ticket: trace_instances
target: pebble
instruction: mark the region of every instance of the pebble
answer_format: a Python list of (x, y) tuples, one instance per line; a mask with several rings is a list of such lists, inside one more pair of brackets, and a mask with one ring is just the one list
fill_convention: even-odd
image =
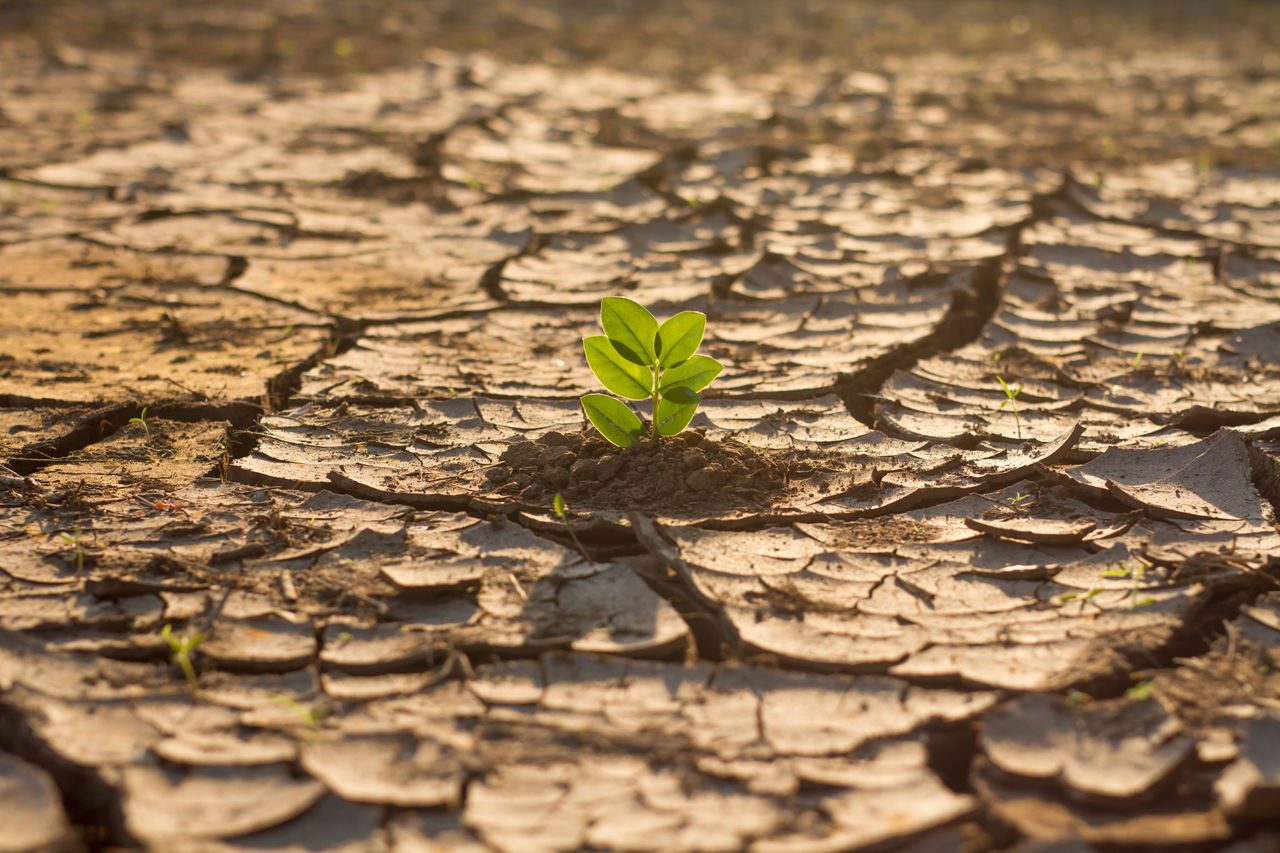
[(681, 460), (683, 468), (687, 471), (696, 471), (705, 467), (707, 463), (706, 455), (701, 450), (687, 450), (682, 456)]
[(718, 487), (727, 481), (728, 475), (724, 470), (717, 467), (710, 467), (701, 469), (688, 474), (685, 479), (686, 486), (695, 491), (709, 491)]

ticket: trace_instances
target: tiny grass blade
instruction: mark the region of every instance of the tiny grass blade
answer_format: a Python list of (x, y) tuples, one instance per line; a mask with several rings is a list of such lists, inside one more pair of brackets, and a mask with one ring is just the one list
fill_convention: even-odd
[(625, 297), (606, 297), (602, 300), (600, 322), (609, 340), (624, 359), (642, 366), (650, 366), (657, 363), (656, 344), (658, 329), (657, 321), (645, 307)]
[(696, 311), (684, 311), (670, 318), (660, 326), (657, 333), (659, 364), (670, 369), (684, 363), (695, 354), (702, 341), (706, 324), (706, 315)]
[(659, 402), (655, 416), (658, 434), (664, 436), (673, 436), (679, 434), (688, 426), (698, 407), (698, 403), (680, 403), (664, 397)]
[(581, 397), (581, 404), (585, 414), (602, 436), (615, 445), (626, 448), (634, 444), (638, 436), (643, 432), (644, 426), (638, 416), (625, 404), (615, 398), (600, 394), (589, 394)]
[(621, 356), (606, 336), (592, 336), (584, 339), (583, 346), (588, 364), (595, 375), (607, 389), (627, 399), (640, 400), (648, 399), (652, 394), (652, 371), (634, 364)]
[(661, 394), (668, 395), (670, 390), (678, 386), (684, 386), (695, 392), (700, 391), (709, 385), (723, 369), (722, 365), (713, 358), (703, 355), (695, 355), (683, 363), (664, 371), (661, 382)]

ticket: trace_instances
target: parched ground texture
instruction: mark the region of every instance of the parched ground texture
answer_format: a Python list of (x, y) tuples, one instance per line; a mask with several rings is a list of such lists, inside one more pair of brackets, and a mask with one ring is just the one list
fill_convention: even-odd
[[(0, 0), (0, 704), (0, 853), (94, 850), (422, 853), (429, 851), (1279, 850), (1280, 823), (1280, 7), (1261, 3), (619, 2)], [(579, 350), (604, 295), (709, 315), (706, 351), (727, 365), (688, 434), (657, 448), (615, 453), (586, 431), (576, 397), (596, 387)], [(550, 504), (565, 494), (575, 541)]]

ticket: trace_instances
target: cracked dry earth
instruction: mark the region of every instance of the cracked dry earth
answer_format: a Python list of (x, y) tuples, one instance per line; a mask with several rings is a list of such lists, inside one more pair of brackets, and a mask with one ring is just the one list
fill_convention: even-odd
[[(17, 25), (0, 52), (0, 500), (0, 851), (671, 851), (1276, 849), (1280, 814), (1280, 315), (1280, 75), (1273, 54), (1198, 50), (1152, 37), (1110, 65), (1085, 52), (888, 47), (878, 66), (830, 56), (739, 73), (668, 77), (648, 67), (433, 47), (415, 61), (356, 71), (166, 58), (139, 44), (74, 46)], [(705, 350), (727, 366), (676, 454), (610, 453), (587, 435), (576, 397), (596, 387), (578, 348), (608, 294), (710, 316)], [(161, 40), (181, 31), (257, 44), (262, 18), (176, 3), (153, 20), (117, 19)], [(321, 27), (325, 3), (292, 3), (269, 33)], [(189, 686), (162, 632), (203, 637)], [(549, 507), (563, 490), (585, 559)], [(13, 21), (39, 24), (38, 6), (18, 3)], [(562, 22), (571, 2), (531, 7)], [(1022, 387), (1013, 410), (996, 377)]]

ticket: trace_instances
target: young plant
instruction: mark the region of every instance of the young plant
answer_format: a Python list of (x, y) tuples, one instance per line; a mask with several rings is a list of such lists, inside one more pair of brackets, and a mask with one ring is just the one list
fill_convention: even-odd
[(193, 652), (205, 641), (206, 637), (205, 633), (186, 634), (181, 637), (175, 635), (170, 624), (166, 624), (162, 629), (161, 636), (169, 647), (171, 651), (171, 662), (180, 667), (189, 684), (194, 686), (197, 680), (193, 659)]
[[(584, 350), (589, 366), (606, 389), (628, 400), (648, 400), (652, 402), (651, 434), (655, 437), (676, 435), (686, 428), (700, 403), (699, 393), (722, 371), (722, 365), (712, 357), (695, 354), (704, 336), (706, 317), (700, 312), (684, 311), (660, 324), (646, 308), (625, 297), (607, 297), (602, 300), (600, 320), (605, 335), (584, 338)], [(581, 398), (582, 409), (599, 432), (610, 442), (623, 448), (632, 446), (644, 430), (644, 424), (631, 408), (616, 398), (601, 394), (587, 394)]]
[(143, 428), (145, 436), (145, 442), (150, 443), (151, 437), (147, 420), (147, 408), (149, 407), (144, 406), (138, 416), (134, 417), (129, 420), (129, 424), (138, 424)]
[(1022, 510), (1027, 508), (1023, 505), (1032, 500), (1032, 495), (1023, 493), (1019, 490), (1015, 495), (1006, 499), (1009, 506), (1015, 510)]
[(83, 575), (85, 552), (82, 540), (81, 530), (78, 526), (73, 533), (69, 534), (65, 532), (59, 534), (59, 539), (73, 551), (76, 569), (78, 577)]
[(1136, 701), (1146, 701), (1151, 697), (1155, 684), (1154, 679), (1148, 679), (1139, 682), (1129, 688), (1125, 692), (1125, 696), (1131, 700)]
[(268, 696), (273, 702), (295, 715), (302, 724), (312, 732), (318, 731), (322, 720), (334, 711), (329, 705), (319, 704), (308, 707), (283, 694), (272, 693)]
[(567, 512), (565, 503), (561, 494), (556, 493), (553, 500), (553, 510), (565, 526), (567, 532), (576, 547), (588, 563), (593, 561), (578, 538), (569, 519)]
[(1012, 412), (1014, 416), (1019, 440), (1022, 438), (1020, 422), (1020, 416), (1017, 405), (1017, 398), (1023, 389), (1022, 384), (1012, 388), (1001, 376), (996, 376), (998, 381), (1006, 397), (1001, 403), (999, 408), (1004, 409), (1006, 405), (1010, 406)]
[(1152, 566), (1140, 560), (1135, 560), (1132, 565), (1123, 563), (1114, 568), (1101, 573), (1101, 577), (1127, 579), (1131, 580), (1129, 595), (1127, 601), (1130, 609), (1134, 609), (1147, 606), (1155, 603), (1155, 599), (1149, 596), (1139, 596), (1138, 593), (1146, 572)]

